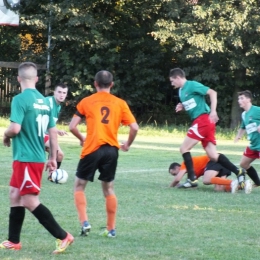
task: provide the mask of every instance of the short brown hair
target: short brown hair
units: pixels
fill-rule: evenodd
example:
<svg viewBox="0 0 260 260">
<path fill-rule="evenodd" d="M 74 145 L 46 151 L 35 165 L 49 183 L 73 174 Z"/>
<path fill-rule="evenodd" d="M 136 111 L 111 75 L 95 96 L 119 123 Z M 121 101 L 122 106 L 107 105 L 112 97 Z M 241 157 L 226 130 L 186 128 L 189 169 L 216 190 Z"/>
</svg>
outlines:
<svg viewBox="0 0 260 260">
<path fill-rule="evenodd" d="M 37 67 L 35 63 L 29 62 L 24 62 L 20 64 L 18 68 L 18 76 L 25 79 L 31 79 L 37 76 Z"/>
<path fill-rule="evenodd" d="M 251 99 L 252 102 L 253 96 L 251 92 L 252 91 L 247 90 L 243 90 L 245 91 L 238 92 L 238 96 L 244 95 L 246 97 L 250 99 Z"/>
<path fill-rule="evenodd" d="M 113 81 L 113 76 L 110 72 L 105 70 L 100 70 L 102 71 L 97 72 L 95 76 L 95 80 L 100 88 L 109 88 L 109 87 Z"/>
<path fill-rule="evenodd" d="M 185 78 L 186 77 L 185 73 L 182 69 L 178 68 L 173 68 L 175 69 L 171 69 L 169 74 L 169 78 L 170 77 L 176 78 L 178 76 L 182 78 Z"/>
</svg>

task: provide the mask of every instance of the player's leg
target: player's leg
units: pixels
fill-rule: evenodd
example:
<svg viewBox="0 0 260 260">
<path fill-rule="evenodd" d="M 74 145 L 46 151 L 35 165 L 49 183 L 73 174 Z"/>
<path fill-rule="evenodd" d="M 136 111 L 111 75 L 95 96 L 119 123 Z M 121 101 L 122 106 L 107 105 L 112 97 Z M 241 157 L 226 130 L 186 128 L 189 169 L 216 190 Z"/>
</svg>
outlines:
<svg viewBox="0 0 260 260">
<path fill-rule="evenodd" d="M 81 227 L 80 235 L 83 236 L 87 236 L 89 233 L 91 229 L 91 225 L 89 224 L 87 210 L 87 198 L 84 191 L 88 182 L 88 181 L 93 182 L 95 173 L 98 168 L 98 162 L 100 158 L 100 148 L 92 153 L 91 153 L 80 159 L 80 160 L 77 167 L 76 175 L 74 185 L 74 201 L 77 211 Z"/>
<path fill-rule="evenodd" d="M 106 206 L 107 220 L 106 229 L 103 233 L 102 235 L 110 237 L 115 237 L 116 220 L 117 206 L 117 198 L 114 192 L 114 182 L 106 182 L 102 181 L 102 188 L 103 192 L 106 202 L 105 201 Z"/>
<path fill-rule="evenodd" d="M 11 186 L 10 187 L 9 193 L 10 203 L 9 224 L 8 229 L 8 240 L 4 241 L 0 244 L 0 249 L 6 249 L 19 250 L 21 249 L 20 236 L 23 223 L 25 215 L 25 208 L 22 206 L 20 192 L 19 194 L 19 189 Z"/>
<path fill-rule="evenodd" d="M 72 244 L 74 240 L 74 237 L 63 229 L 61 227 L 57 222 L 54 217 L 50 210 L 47 207 L 40 203 L 38 196 L 33 194 L 28 194 L 23 196 L 23 202 L 24 204 L 31 212 L 39 222 L 51 235 L 57 239 L 56 242 L 56 248 L 53 252 L 53 254 L 58 254 L 64 252 L 68 246 Z M 34 209 L 33 205 L 37 205 Z"/>
<path fill-rule="evenodd" d="M 198 185 L 198 181 L 196 179 L 194 171 L 192 158 L 190 152 L 190 151 L 198 142 L 203 140 L 207 135 L 208 131 L 208 127 L 211 127 L 211 123 L 207 114 L 203 114 L 194 120 L 191 126 L 188 130 L 187 135 L 184 140 L 180 148 L 180 151 L 183 157 L 184 161 L 187 171 L 188 177 L 187 182 L 180 186 L 186 188 L 195 187 Z"/>
<path fill-rule="evenodd" d="M 188 136 L 186 136 L 183 142 L 180 147 L 180 151 L 183 157 L 185 165 L 187 170 L 188 180 L 190 180 L 192 182 L 196 181 L 195 173 L 194 172 L 193 163 L 190 151 L 199 141 Z"/>
<path fill-rule="evenodd" d="M 61 165 L 62 161 L 64 157 L 64 154 L 59 145 L 58 144 L 57 156 L 57 160 L 56 158 L 57 162 L 57 169 L 59 169 Z M 50 144 L 48 139 L 45 143 L 45 151 L 49 153 L 50 149 Z"/>
<path fill-rule="evenodd" d="M 255 169 L 251 164 L 255 159 L 259 159 L 259 151 L 254 151 L 247 147 L 244 152 L 240 162 L 240 166 L 245 169 L 246 169 L 248 175 L 252 180 L 256 186 L 260 186 L 260 180 L 258 175 Z"/>
<path fill-rule="evenodd" d="M 215 184 L 215 191 L 221 191 L 230 192 L 231 190 L 231 186 L 232 180 L 227 179 L 226 176 L 221 176 L 223 177 L 214 177 L 212 178 L 214 182 L 214 178 L 217 178 L 217 180 L 218 178 L 217 183 L 219 180 L 220 182 L 220 184 Z M 220 181 L 224 181 L 225 182 L 222 182 Z M 226 184 L 223 184 L 224 183 Z"/>
<path fill-rule="evenodd" d="M 23 178 L 21 178 L 21 172 L 25 170 L 24 169 L 21 165 L 21 163 L 17 161 L 14 161 L 12 167 L 13 167 L 13 171 L 10 182 L 9 196 L 10 202 L 9 224 L 8 231 L 8 240 L 4 241 L 0 244 L 0 249 L 6 249 L 19 250 L 21 249 L 20 236 L 21 231 L 25 215 L 25 209 L 22 203 L 20 193 L 20 188 L 22 181 L 23 183 Z"/>
<path fill-rule="evenodd" d="M 218 175 L 218 171 L 213 170 L 209 169 L 208 169 L 204 172 L 203 179 L 203 184 L 205 185 L 218 184 L 220 183 L 212 183 L 212 178 L 216 177 Z"/>
<path fill-rule="evenodd" d="M 215 190 L 218 191 L 230 191 L 231 189 L 231 184 L 232 180 L 226 179 L 226 176 L 218 177 L 219 171 L 213 170 L 207 170 L 204 172 L 203 179 L 203 184 L 207 185 L 211 185 L 211 184 L 215 185 Z"/>
<path fill-rule="evenodd" d="M 89 232 L 90 232 L 91 226 L 88 221 L 87 208 L 87 199 L 84 191 L 87 184 L 87 181 L 83 179 L 81 179 L 76 176 L 75 178 L 74 189 L 74 202 L 77 210 L 78 216 L 79 222 L 80 220 L 81 228 L 80 235 L 83 236 L 88 236 Z"/>
<path fill-rule="evenodd" d="M 57 159 L 57 169 L 59 169 L 63 160 L 64 156 L 64 154 L 59 145 L 58 146 L 57 157 L 56 161 Z"/>
<path fill-rule="evenodd" d="M 246 169 L 245 171 L 242 167 L 241 169 L 234 165 L 226 156 L 222 154 L 218 154 L 216 148 L 215 144 L 211 143 L 213 142 L 208 142 L 206 146 L 204 148 L 206 152 L 210 159 L 217 162 L 227 169 L 236 174 L 237 175 L 239 184 L 242 189 L 244 189 L 245 181 L 245 177 Z"/>
<path fill-rule="evenodd" d="M 224 191 L 222 190 L 229 191 L 231 190 L 231 186 L 232 180 L 226 179 L 226 176 L 232 175 L 230 171 L 226 169 L 218 163 L 217 162 L 209 161 L 205 169 L 205 171 L 203 177 L 203 183 L 207 185 L 214 184 L 215 186 L 215 190 L 220 191 Z"/>
<path fill-rule="evenodd" d="M 20 187 L 20 192 L 22 204 L 34 215 L 42 226 L 53 236 L 57 239 L 56 244 L 56 250 L 53 251 L 54 254 L 58 254 L 66 250 L 66 249 L 74 240 L 73 236 L 67 232 L 63 229 L 61 227 L 57 222 L 48 208 L 41 203 L 39 199 L 40 189 L 42 174 L 44 167 L 44 163 L 23 163 L 25 172 L 23 180 Z"/>
<path fill-rule="evenodd" d="M 103 194 L 105 198 L 107 221 L 106 229 L 102 233 L 103 236 L 112 237 L 112 238 L 116 236 L 116 224 L 117 202 L 117 198 L 114 191 L 114 182 L 116 171 L 118 156 L 118 149 L 109 145 L 105 145 L 101 147 L 102 154 L 103 152 L 103 157 L 99 165 L 99 169 L 100 173 L 99 180 L 101 181 Z"/>
</svg>

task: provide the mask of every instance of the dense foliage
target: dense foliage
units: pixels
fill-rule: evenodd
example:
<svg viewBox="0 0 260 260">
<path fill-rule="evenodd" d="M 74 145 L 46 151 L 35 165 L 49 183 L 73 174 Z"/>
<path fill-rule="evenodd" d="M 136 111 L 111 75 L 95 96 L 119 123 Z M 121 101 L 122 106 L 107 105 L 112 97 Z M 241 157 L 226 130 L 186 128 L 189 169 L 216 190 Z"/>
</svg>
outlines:
<svg viewBox="0 0 260 260">
<path fill-rule="evenodd" d="M 218 112 L 221 119 L 220 125 L 233 128 L 237 126 L 241 112 L 237 105 L 237 91 L 244 89 L 251 89 L 257 98 L 260 92 L 257 84 L 259 80 L 260 19 L 259 14 L 259 1 L 248 0 L 240 1 L 160 0 L 129 1 L 125 0 L 114 1 L 110 0 L 70 1 L 23 0 L 20 12 L 20 26 L 16 28 L 12 27 L 0 27 L 1 42 L 0 61 L 19 61 L 28 60 L 47 65 L 47 71 L 51 76 L 52 86 L 61 81 L 67 82 L 71 89 L 72 95 L 72 107 L 82 97 L 93 92 L 93 77 L 98 70 L 109 69 L 115 76 L 115 85 L 113 93 L 127 100 L 139 120 L 161 123 L 185 123 L 187 119 L 183 114 L 177 117 L 174 114 L 174 106 L 178 100 L 176 91 L 171 88 L 168 78 L 169 69 L 177 66 L 185 69 L 188 78 L 198 80 L 214 89 L 218 92 Z M 38 87 L 44 91 L 44 72 Z"/>
</svg>

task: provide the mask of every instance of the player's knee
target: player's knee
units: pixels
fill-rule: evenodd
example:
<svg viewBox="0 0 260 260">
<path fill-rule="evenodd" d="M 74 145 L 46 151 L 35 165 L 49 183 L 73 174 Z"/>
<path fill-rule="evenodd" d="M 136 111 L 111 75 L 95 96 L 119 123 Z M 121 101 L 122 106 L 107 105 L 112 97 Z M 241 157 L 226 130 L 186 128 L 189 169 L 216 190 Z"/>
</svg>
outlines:
<svg viewBox="0 0 260 260">
<path fill-rule="evenodd" d="M 241 162 L 240 165 L 241 168 L 248 169 L 250 165 L 247 163 Z"/>
<path fill-rule="evenodd" d="M 64 155 L 63 151 L 59 150 L 58 151 L 57 156 L 57 160 L 60 161 L 62 161 L 64 157 Z"/>
<path fill-rule="evenodd" d="M 203 180 L 203 184 L 206 185 L 210 185 L 211 184 L 209 180 Z"/>
</svg>

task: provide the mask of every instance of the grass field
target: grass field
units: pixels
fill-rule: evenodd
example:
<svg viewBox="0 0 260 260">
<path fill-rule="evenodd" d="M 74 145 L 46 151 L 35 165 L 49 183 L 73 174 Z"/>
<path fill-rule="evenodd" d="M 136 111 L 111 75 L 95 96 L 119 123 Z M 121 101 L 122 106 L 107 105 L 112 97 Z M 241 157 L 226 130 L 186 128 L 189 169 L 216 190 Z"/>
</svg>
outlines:
<svg viewBox="0 0 260 260">
<path fill-rule="evenodd" d="M 70 175 L 67 183 L 62 185 L 53 184 L 46 180 L 47 173 L 45 173 L 42 183 L 41 200 L 52 212 L 61 225 L 75 236 L 75 242 L 64 254 L 56 256 L 50 254 L 54 248 L 54 239 L 37 221 L 31 213 L 27 212 L 21 236 L 22 250 L 17 252 L 0 250 L 0 260 L 34 260 L 57 259 L 69 260 L 73 259 L 114 260 L 144 260 L 153 259 L 168 260 L 175 259 L 200 260 L 204 259 L 239 260 L 259 259 L 260 248 L 259 229 L 259 202 L 260 188 L 254 188 L 251 194 L 247 195 L 242 192 L 235 194 L 215 192 L 212 186 L 204 186 L 201 181 L 198 189 L 184 190 L 168 187 L 172 177 L 168 173 L 169 164 L 174 161 L 182 162 L 179 147 L 184 135 L 179 133 L 166 134 L 153 132 L 149 134 L 140 134 L 128 153 L 120 152 L 119 161 L 115 184 L 115 189 L 119 203 L 117 219 L 117 236 L 114 240 L 98 236 L 101 230 L 106 223 L 104 200 L 99 182 L 96 175 L 95 182 L 88 185 L 86 193 L 88 200 L 88 214 L 92 229 L 89 237 L 78 237 L 80 228 L 73 200 L 73 179 L 79 156 L 80 148 L 78 141 L 71 135 L 59 138 L 60 144 L 65 153 L 65 158 L 61 168 L 65 169 Z M 7 239 L 9 206 L 8 194 L 12 160 L 11 149 L 0 145 L 0 163 L 1 167 L 0 176 L 0 240 Z M 218 142 L 218 151 L 227 155 L 234 163 L 238 164 L 243 150 L 248 143 L 244 140 L 237 144 L 231 140 L 223 139 Z M 193 150 L 193 155 L 199 155 L 205 153 L 199 144 Z M 259 171 L 259 161 L 255 161 L 255 167 Z M 120 135 L 119 141 L 126 139 L 125 135 Z M 3 128 L 0 129 L 0 137 L 2 140 Z"/>
</svg>

